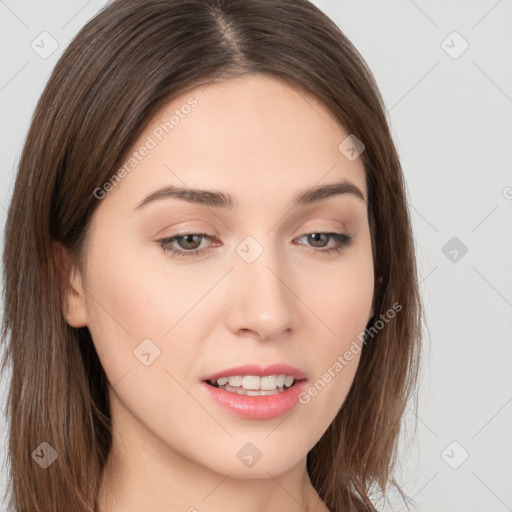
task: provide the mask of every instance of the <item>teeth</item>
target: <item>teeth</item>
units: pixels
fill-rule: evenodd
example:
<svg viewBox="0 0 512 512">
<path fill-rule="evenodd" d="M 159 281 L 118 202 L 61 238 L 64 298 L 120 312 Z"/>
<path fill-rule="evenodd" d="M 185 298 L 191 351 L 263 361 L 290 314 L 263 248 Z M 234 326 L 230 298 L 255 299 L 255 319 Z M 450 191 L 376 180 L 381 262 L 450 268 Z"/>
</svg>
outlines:
<svg viewBox="0 0 512 512">
<path fill-rule="evenodd" d="M 259 376 L 252 376 L 248 375 L 243 377 L 242 382 L 242 387 L 247 390 L 256 390 L 260 389 L 260 385 L 261 379 Z"/>
<path fill-rule="evenodd" d="M 286 390 L 283 388 L 279 388 L 272 390 L 247 390 L 242 387 L 232 387 L 228 384 L 223 386 L 219 386 L 219 388 L 236 394 L 251 396 L 260 396 L 275 395 Z"/>
<path fill-rule="evenodd" d="M 276 388 L 277 386 L 277 376 L 273 375 L 269 376 L 261 377 L 260 385 L 260 389 L 263 390 L 271 390 Z"/>
<path fill-rule="evenodd" d="M 293 384 L 294 380 L 294 378 L 290 376 L 286 376 L 284 385 L 287 387 L 289 387 Z"/>
<path fill-rule="evenodd" d="M 242 376 L 233 376 L 228 378 L 229 384 L 229 385 L 233 387 L 237 387 L 242 385 Z"/>
<path fill-rule="evenodd" d="M 248 391 L 247 394 L 253 396 L 252 392 L 258 392 L 257 395 L 261 394 L 260 391 L 272 391 L 291 387 L 295 381 L 294 377 L 281 374 L 282 375 L 273 375 L 260 377 L 251 375 L 223 377 L 217 379 L 216 382 L 218 386 L 224 389 L 231 388 L 240 388 Z"/>
</svg>

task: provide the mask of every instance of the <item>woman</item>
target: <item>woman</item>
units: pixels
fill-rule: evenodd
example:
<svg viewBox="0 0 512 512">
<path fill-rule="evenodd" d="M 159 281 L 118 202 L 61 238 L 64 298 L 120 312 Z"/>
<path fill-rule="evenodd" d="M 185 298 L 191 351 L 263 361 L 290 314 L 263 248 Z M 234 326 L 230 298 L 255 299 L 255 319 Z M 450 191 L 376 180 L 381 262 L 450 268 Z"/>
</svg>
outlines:
<svg viewBox="0 0 512 512">
<path fill-rule="evenodd" d="M 401 418 L 417 376 L 421 315 L 413 244 L 402 174 L 377 87 L 363 59 L 331 20 L 306 0 L 118 0 L 107 6 L 81 30 L 59 60 L 37 106 L 21 159 L 6 226 L 4 261 L 5 310 L 2 337 L 12 372 L 9 396 L 12 508 L 16 511 L 102 511 L 170 510 L 374 511 L 375 488 L 384 492 L 391 478 Z"/>
</svg>

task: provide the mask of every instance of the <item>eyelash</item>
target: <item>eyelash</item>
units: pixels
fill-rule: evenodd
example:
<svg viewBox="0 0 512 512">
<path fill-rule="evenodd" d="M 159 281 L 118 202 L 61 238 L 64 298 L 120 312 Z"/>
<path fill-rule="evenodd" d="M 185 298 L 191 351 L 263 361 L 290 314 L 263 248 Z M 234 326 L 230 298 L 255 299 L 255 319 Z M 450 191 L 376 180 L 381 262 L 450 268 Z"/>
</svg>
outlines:
<svg viewBox="0 0 512 512">
<path fill-rule="evenodd" d="M 169 248 L 168 245 L 174 241 L 190 236 L 201 236 L 204 238 L 211 239 L 213 237 L 205 233 L 184 233 L 184 234 L 173 236 L 158 240 L 159 245 L 160 245 L 165 253 L 171 252 L 172 256 L 183 257 L 198 257 L 203 255 L 209 249 L 203 249 L 186 251 Z M 319 235 L 325 235 L 335 240 L 335 246 L 327 249 L 310 250 L 309 252 L 315 253 L 319 253 L 324 255 L 329 254 L 335 254 L 339 253 L 344 249 L 352 244 L 354 236 L 339 233 L 329 232 L 313 232 L 301 236 L 298 238 L 303 238 L 314 234 Z"/>
</svg>

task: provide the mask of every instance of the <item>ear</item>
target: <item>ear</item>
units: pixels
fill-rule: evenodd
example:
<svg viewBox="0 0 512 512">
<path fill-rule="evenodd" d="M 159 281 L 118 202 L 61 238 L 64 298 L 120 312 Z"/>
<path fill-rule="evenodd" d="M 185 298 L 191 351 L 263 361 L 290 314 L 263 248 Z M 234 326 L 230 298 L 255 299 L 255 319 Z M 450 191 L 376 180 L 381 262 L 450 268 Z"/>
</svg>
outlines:
<svg viewBox="0 0 512 512">
<path fill-rule="evenodd" d="M 87 313 L 85 292 L 82 283 L 82 277 L 69 251 L 60 243 L 54 241 L 54 253 L 58 271 L 61 279 L 62 299 L 62 311 L 67 323 L 74 328 L 83 327 L 87 325 Z"/>
</svg>

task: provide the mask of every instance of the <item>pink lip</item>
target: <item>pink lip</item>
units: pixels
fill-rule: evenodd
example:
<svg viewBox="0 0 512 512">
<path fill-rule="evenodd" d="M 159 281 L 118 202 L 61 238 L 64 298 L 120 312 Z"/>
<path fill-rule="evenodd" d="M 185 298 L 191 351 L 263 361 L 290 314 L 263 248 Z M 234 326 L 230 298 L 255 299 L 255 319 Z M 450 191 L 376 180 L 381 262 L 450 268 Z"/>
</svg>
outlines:
<svg viewBox="0 0 512 512">
<path fill-rule="evenodd" d="M 235 367 L 223 370 L 214 374 L 208 376 L 203 379 L 203 381 L 210 380 L 215 380 L 222 377 L 245 375 L 263 376 L 278 375 L 282 374 L 292 376 L 297 380 L 307 379 L 307 374 L 304 372 L 294 367 L 287 364 L 272 364 L 267 366 L 263 366 L 255 364 L 248 364 L 241 366 Z"/>
<path fill-rule="evenodd" d="M 282 392 L 273 395 L 261 396 L 255 396 L 241 395 L 215 387 L 205 382 L 201 382 L 200 387 L 205 392 L 222 407 L 226 409 L 230 412 L 242 417 L 259 420 L 266 420 L 276 418 L 290 411 L 297 405 L 300 395 L 305 389 L 307 380 L 300 380 L 295 382 L 293 386 Z M 247 373 L 250 375 L 255 373 Z"/>
</svg>

